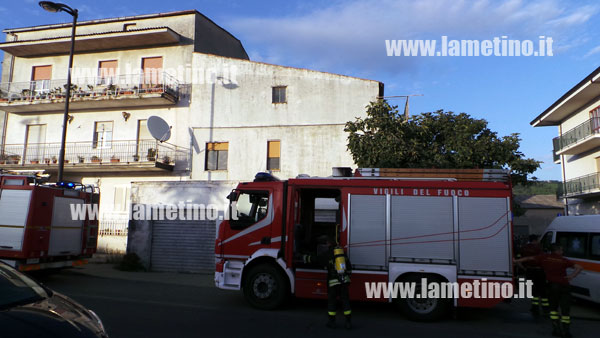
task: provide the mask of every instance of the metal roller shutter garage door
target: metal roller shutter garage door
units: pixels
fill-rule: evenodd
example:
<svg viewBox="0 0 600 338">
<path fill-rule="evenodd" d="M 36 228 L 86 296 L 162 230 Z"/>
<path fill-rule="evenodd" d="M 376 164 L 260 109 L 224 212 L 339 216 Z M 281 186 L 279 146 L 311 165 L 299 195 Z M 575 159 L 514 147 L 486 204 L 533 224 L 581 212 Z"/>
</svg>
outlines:
<svg viewBox="0 0 600 338">
<path fill-rule="evenodd" d="M 152 271 L 166 272 L 199 272 L 209 270 L 213 271 L 215 262 L 214 255 L 215 231 L 215 221 L 154 221 L 152 229 L 151 260 L 150 262 Z"/>
</svg>

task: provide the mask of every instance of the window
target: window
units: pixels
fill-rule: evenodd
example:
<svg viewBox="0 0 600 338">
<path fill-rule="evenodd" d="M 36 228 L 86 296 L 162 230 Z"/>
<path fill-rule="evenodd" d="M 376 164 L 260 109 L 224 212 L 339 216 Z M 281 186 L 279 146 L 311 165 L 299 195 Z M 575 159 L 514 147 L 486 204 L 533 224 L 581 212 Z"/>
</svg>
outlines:
<svg viewBox="0 0 600 338">
<path fill-rule="evenodd" d="M 52 72 L 52 68 L 51 64 L 46 66 L 34 66 L 32 69 L 32 88 L 31 86 L 32 91 L 36 93 L 36 94 L 45 92 L 50 90 L 50 81 Z"/>
<path fill-rule="evenodd" d="M 276 87 L 272 87 L 272 103 L 286 103 L 286 86 L 274 86 Z"/>
<path fill-rule="evenodd" d="M 253 224 L 258 222 L 266 217 L 268 213 L 269 192 L 265 191 L 252 192 L 238 191 L 237 201 L 231 203 L 231 211 L 232 215 L 235 215 L 230 222 L 231 229 L 242 229 Z"/>
<path fill-rule="evenodd" d="M 98 85 L 109 85 L 117 83 L 117 76 L 118 60 L 111 60 L 109 61 L 100 61 L 98 71 Z"/>
<path fill-rule="evenodd" d="M 587 252 L 586 248 L 587 244 L 587 233 L 563 232 L 558 232 L 556 242 L 557 243 L 562 246 L 564 252 L 564 256 L 578 258 L 582 258 L 587 256 Z"/>
<path fill-rule="evenodd" d="M 268 147 L 267 166 L 267 170 L 280 170 L 280 141 L 268 141 Z"/>
<path fill-rule="evenodd" d="M 540 243 L 541 243 L 542 249 L 545 251 L 550 251 L 550 246 L 552 243 L 553 232 L 547 232 L 543 237 Z"/>
<path fill-rule="evenodd" d="M 111 145 L 113 133 L 113 121 L 107 122 L 95 122 L 94 132 L 93 139 L 93 148 L 98 149 L 102 149 L 111 148 Z"/>
<path fill-rule="evenodd" d="M 590 111 L 590 116 L 592 129 L 594 133 L 596 133 L 600 132 L 600 106 L 599 106 L 594 109 Z"/>
<path fill-rule="evenodd" d="M 219 142 L 215 143 L 206 143 L 206 161 L 205 170 L 227 170 L 228 148 L 228 142 Z"/>
</svg>

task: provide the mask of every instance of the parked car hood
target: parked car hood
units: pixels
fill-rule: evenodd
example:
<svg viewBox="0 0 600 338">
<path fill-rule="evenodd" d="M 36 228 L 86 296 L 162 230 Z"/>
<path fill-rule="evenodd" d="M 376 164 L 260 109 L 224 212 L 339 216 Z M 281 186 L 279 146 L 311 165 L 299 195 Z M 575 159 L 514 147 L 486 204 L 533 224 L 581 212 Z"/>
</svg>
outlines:
<svg viewBox="0 0 600 338">
<path fill-rule="evenodd" d="M 0 336 L 5 337 L 25 338 L 36 337 L 58 337 L 62 338 L 79 337 L 102 338 L 107 337 L 98 319 L 88 310 L 76 302 L 65 296 L 59 293 L 53 292 L 51 296 L 33 303 L 17 306 L 0 311 Z"/>
</svg>

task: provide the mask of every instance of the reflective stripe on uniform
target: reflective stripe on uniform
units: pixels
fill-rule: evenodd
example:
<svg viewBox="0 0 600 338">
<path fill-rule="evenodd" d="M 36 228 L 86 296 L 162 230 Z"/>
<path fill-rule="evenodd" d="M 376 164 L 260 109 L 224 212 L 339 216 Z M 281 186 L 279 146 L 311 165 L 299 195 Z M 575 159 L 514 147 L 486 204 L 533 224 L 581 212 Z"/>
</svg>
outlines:
<svg viewBox="0 0 600 338">
<path fill-rule="evenodd" d="M 559 319 L 559 316 L 557 311 L 551 311 L 550 314 L 550 319 L 557 320 Z"/>
<path fill-rule="evenodd" d="M 328 314 L 330 316 L 335 316 L 336 314 L 336 312 L 334 311 L 329 311 Z"/>
<path fill-rule="evenodd" d="M 350 315 L 351 314 L 351 310 L 347 310 L 349 311 L 344 311 L 344 315 Z"/>
<path fill-rule="evenodd" d="M 547 298 L 541 298 L 541 302 L 542 306 L 546 307 L 549 306 L 549 299 Z"/>
<path fill-rule="evenodd" d="M 570 316 L 561 316 L 561 322 L 566 323 L 564 324 L 569 324 L 570 322 Z"/>
<path fill-rule="evenodd" d="M 532 297 L 531 304 L 534 305 L 539 305 L 539 298 L 537 297 Z"/>
</svg>

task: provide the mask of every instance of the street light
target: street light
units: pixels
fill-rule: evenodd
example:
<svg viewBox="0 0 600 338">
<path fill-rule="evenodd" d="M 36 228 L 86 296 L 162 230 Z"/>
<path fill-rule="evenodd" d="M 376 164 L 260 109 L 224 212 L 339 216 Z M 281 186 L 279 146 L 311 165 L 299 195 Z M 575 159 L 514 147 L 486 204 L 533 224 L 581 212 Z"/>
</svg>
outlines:
<svg viewBox="0 0 600 338">
<path fill-rule="evenodd" d="M 58 161 L 58 173 L 57 182 L 63 181 L 64 162 L 66 141 L 67 125 L 68 117 L 71 86 L 71 75 L 73 64 L 74 45 L 75 43 L 76 26 L 78 15 L 78 10 L 70 7 L 64 4 L 47 1 L 40 1 L 38 5 L 45 10 L 54 13 L 62 11 L 72 15 L 73 19 L 71 38 L 71 42 L 69 58 L 68 72 L 66 88 L 65 103 L 65 107 L 63 117 L 63 124 L 61 144 Z"/>
</svg>

